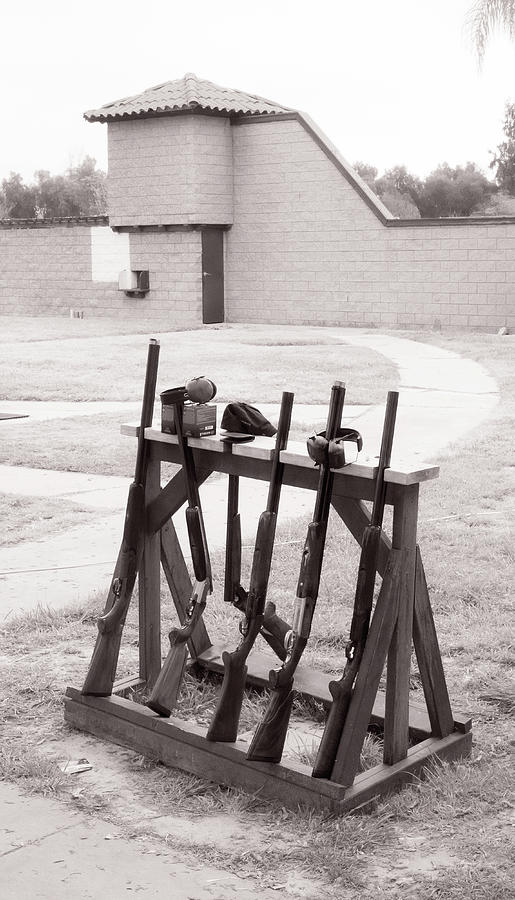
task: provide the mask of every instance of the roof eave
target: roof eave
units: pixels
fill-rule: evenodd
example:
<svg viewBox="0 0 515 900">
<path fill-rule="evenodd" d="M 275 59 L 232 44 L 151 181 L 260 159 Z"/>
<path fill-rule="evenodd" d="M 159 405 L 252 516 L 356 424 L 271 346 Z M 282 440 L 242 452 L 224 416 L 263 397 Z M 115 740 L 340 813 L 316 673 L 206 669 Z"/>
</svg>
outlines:
<svg viewBox="0 0 515 900">
<path fill-rule="evenodd" d="M 239 110 L 226 107 L 217 107 L 201 106 L 197 104 L 188 104 L 180 107 L 165 107 L 154 109 L 141 110 L 122 113 L 102 113 L 98 111 L 88 111 L 83 114 L 84 119 L 91 123 L 106 123 L 131 120 L 139 118 L 146 118 L 183 115 L 187 113 L 236 118 L 246 118 L 258 116 L 279 116 L 293 111 L 287 109 L 274 111 L 270 110 L 258 110 L 252 111 L 243 109 Z"/>
</svg>

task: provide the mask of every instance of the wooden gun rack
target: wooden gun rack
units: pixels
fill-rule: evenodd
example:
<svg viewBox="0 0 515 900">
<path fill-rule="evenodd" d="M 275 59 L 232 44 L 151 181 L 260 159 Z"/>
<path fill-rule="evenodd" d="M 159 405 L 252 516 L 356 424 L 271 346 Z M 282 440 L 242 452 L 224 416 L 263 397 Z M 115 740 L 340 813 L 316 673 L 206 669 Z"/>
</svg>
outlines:
<svg viewBox="0 0 515 900">
<path fill-rule="evenodd" d="M 290 759 L 276 764 L 246 761 L 247 746 L 240 740 L 230 744 L 207 742 L 203 727 L 175 718 L 161 718 L 145 706 L 123 697 L 130 687 L 153 686 L 161 667 L 160 568 L 162 564 L 181 623 L 192 585 L 171 517 L 186 502 L 186 486 L 181 470 L 161 489 L 161 462 L 181 463 L 176 437 L 148 427 L 149 459 L 145 488 L 146 520 L 143 556 L 139 574 L 139 675 L 116 682 L 111 697 L 84 696 L 77 688 L 67 688 L 64 717 L 69 724 L 180 769 L 218 783 L 235 786 L 295 809 L 300 803 L 336 815 L 365 804 L 409 780 L 420 776 L 433 759 L 452 760 L 470 753 L 472 736 L 470 719 L 451 710 L 420 552 L 416 542 L 419 483 L 438 477 L 438 466 L 423 465 L 415 467 L 394 461 L 385 474 L 387 505 L 393 506 L 392 540 L 383 534 L 378 563 L 382 582 L 336 761 L 339 781 L 313 778 L 309 767 Z M 258 438 L 250 444 L 227 445 L 216 437 L 190 440 L 200 483 L 216 472 L 269 481 L 273 438 Z M 375 472 L 373 460 L 359 461 L 335 472 L 332 505 L 359 544 L 370 517 L 366 503 L 373 498 Z M 282 453 L 284 484 L 316 491 L 318 475 L 302 444 L 290 444 Z M 212 643 L 201 620 L 188 644 L 191 659 L 212 672 L 223 673 L 221 655 L 225 646 Z M 295 688 L 300 694 L 330 703 L 329 677 L 302 664 L 296 672 Z M 356 775 L 364 738 L 371 725 L 383 730 L 383 763 Z M 267 653 L 254 649 L 248 660 L 248 684 L 266 686 L 270 667 L 276 664 Z M 409 701 L 412 644 L 415 650 L 426 703 Z M 380 680 L 387 659 L 386 692 L 378 692 Z M 138 426 L 124 425 L 121 433 L 137 437 Z"/>
</svg>

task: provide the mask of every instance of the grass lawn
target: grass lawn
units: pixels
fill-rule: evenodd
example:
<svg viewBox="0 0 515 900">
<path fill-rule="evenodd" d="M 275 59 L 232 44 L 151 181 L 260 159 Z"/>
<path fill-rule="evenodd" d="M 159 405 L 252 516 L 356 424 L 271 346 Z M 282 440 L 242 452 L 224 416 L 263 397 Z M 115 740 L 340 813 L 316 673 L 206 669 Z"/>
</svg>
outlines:
<svg viewBox="0 0 515 900">
<path fill-rule="evenodd" d="M 105 333 L 103 320 L 98 320 L 98 333 L 78 337 L 75 320 L 69 320 L 70 330 L 68 336 L 45 338 L 46 328 L 54 334 L 54 319 L 50 328 L 42 318 L 38 339 L 24 342 L 10 331 L 10 317 L 0 317 L 0 399 L 19 400 L 120 401 L 141 399 L 148 337 L 158 337 L 161 344 L 158 391 L 182 384 L 190 377 L 204 373 L 217 384 L 219 402 L 238 400 L 255 403 L 280 402 L 282 390 L 294 391 L 297 403 L 326 403 L 333 380 L 340 379 L 348 383 L 346 401 L 354 405 L 382 402 L 388 389 L 395 389 L 398 381 L 396 366 L 377 353 L 343 344 L 323 329 L 311 329 L 305 337 L 302 329 L 285 327 L 275 329 L 272 336 L 261 326 L 211 326 L 202 330 L 157 334 L 152 332 L 111 335 Z"/>
<path fill-rule="evenodd" d="M 4 465 L 21 466 L 62 471 L 81 472 L 91 474 L 132 477 L 134 473 L 134 441 L 120 434 L 120 425 L 128 420 L 127 412 L 51 419 L 32 424 L 29 418 L 1 423 L 9 426 L 0 429 L 0 462 Z M 137 420 L 137 415 L 131 417 Z"/>
<path fill-rule="evenodd" d="M 205 818 L 215 823 L 202 848 L 202 860 L 251 876 L 265 887 L 279 885 L 288 896 L 332 900 L 387 898 L 414 900 L 507 900 L 513 896 L 514 870 L 511 849 L 514 798 L 509 760 L 514 741 L 513 624 L 515 471 L 512 448 L 515 417 L 514 338 L 485 335 L 460 336 L 406 333 L 406 337 L 441 346 L 479 361 L 498 382 L 503 400 L 489 421 L 441 455 L 441 478 L 422 486 L 419 537 L 452 706 L 473 716 L 474 745 L 471 759 L 433 767 L 425 779 L 378 803 L 372 810 L 336 819 L 302 811 L 294 814 L 278 806 L 189 777 L 70 730 L 62 721 L 62 695 L 67 684 L 81 685 L 96 635 L 95 617 L 105 604 L 103 594 L 65 612 L 40 611 L 0 624 L 0 666 L 3 688 L 0 713 L 4 734 L 0 778 L 16 779 L 30 790 L 44 791 L 132 829 L 140 821 L 139 832 L 195 860 L 197 851 L 186 834 Z M 305 660 L 328 672 L 341 673 L 355 587 L 359 550 L 332 514 L 319 598 Z M 279 525 L 269 596 L 286 619 L 291 613 L 306 523 L 281 521 Z M 215 590 L 206 610 L 206 625 L 212 634 L 237 636 L 237 616 L 221 603 L 223 552 L 212 553 Z M 181 696 L 179 714 L 206 724 L 216 698 L 216 686 L 208 678 L 200 686 L 188 677 Z M 125 629 L 118 675 L 134 672 L 137 658 L 137 612 L 133 603 Z M 55 761 L 84 755 L 84 746 L 95 769 L 72 780 L 61 773 Z M 181 821 L 179 830 L 158 839 L 146 814 L 150 810 L 155 817 L 172 813 Z M 264 700 L 254 693 L 246 699 L 242 725 L 251 729 L 259 717 Z M 81 428 L 78 421 L 54 452 L 64 459 L 73 459 L 73 437 Z M 295 716 L 321 719 L 321 710 L 298 704 Z M 217 822 L 230 822 L 238 839 L 223 841 Z M 48 422 L 44 440 L 50 457 L 58 435 Z M 168 592 L 163 590 L 164 624 L 173 619 Z M 413 660 L 412 696 L 421 697 L 420 679 Z M 244 584 L 248 581 L 252 550 L 244 550 Z M 317 343 L 319 365 L 334 347 Z M 394 382 L 378 378 L 381 401 Z M 363 764 L 374 760 L 378 748 L 369 742 Z M 262 401 L 276 398 L 270 385 L 263 387 Z M 361 375 L 362 367 L 349 374 L 349 388 Z M 322 403 L 333 375 L 326 373 Z M 88 456 L 95 450 L 81 431 Z M 264 336 L 258 329 L 250 329 L 252 341 Z M 82 338 L 89 350 L 97 337 Z M 164 352 L 161 361 L 162 373 L 170 355 Z M 166 387 L 181 380 L 172 374 Z M 290 386 L 280 381 L 277 391 Z"/>
<path fill-rule="evenodd" d="M 182 383 L 191 375 L 207 374 L 217 383 L 219 404 L 238 399 L 255 404 L 280 402 L 282 390 L 293 390 L 297 403 L 327 403 L 333 379 L 347 381 L 346 403 L 361 404 L 383 402 L 387 391 L 398 387 L 397 367 L 376 352 L 342 344 L 323 329 L 311 329 L 305 337 L 302 329 L 285 328 L 271 337 L 261 326 L 222 326 L 204 330 L 177 332 L 159 335 L 161 346 L 157 392 Z M 26 319 L 26 341 L 20 319 L 0 316 L 0 400 L 141 401 L 149 332 L 112 335 L 112 320 Z M 133 476 L 133 442 L 119 435 L 120 427 L 129 414 L 123 412 L 52 419 L 34 423 L 29 420 L 8 420 L 0 427 L 0 463 L 4 464 L 109 475 Z M 307 432 L 299 421 L 291 433 L 291 440 L 302 440 Z M 89 330 L 83 335 L 79 328 L 86 322 Z M 161 412 L 156 405 L 155 420 Z"/>
</svg>

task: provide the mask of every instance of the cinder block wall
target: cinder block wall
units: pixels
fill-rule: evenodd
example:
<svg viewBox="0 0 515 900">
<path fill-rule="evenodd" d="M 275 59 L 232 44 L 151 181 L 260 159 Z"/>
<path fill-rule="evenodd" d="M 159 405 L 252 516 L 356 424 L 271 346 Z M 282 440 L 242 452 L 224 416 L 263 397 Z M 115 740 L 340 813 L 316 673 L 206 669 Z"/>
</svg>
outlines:
<svg viewBox="0 0 515 900">
<path fill-rule="evenodd" d="M 68 315 L 70 307 L 77 310 L 86 308 L 100 310 L 117 307 L 118 298 L 114 283 L 92 281 L 91 245 L 91 225 L 76 225 L 72 227 L 59 226 L 0 228 L 0 312 L 5 315 L 19 314 L 34 315 Z"/>
<path fill-rule="evenodd" d="M 227 234 L 226 319 L 235 322 L 291 322 L 317 324 L 459 327 L 464 329 L 495 330 L 502 326 L 515 327 L 515 223 L 383 224 L 299 120 L 254 121 L 245 120 L 233 128 L 234 184 L 234 225 Z"/>
<path fill-rule="evenodd" d="M 313 130 L 300 118 L 242 119 L 231 125 L 227 117 L 188 115 L 110 123 L 111 225 L 121 231 L 112 232 L 105 219 L 14 226 L 0 223 L 0 312 L 6 314 L 68 314 L 70 307 L 92 315 L 130 315 L 166 321 L 171 327 L 202 323 L 202 261 L 200 224 L 232 224 L 225 234 L 226 321 L 237 322 L 330 324 L 337 325 L 452 328 L 493 331 L 503 326 L 515 329 L 515 219 L 492 221 L 398 221 L 379 218 Z M 150 291 L 145 298 L 129 298 L 117 289 L 118 273 L 124 268 L 150 270 Z"/>
<path fill-rule="evenodd" d="M 69 315 L 69 310 L 83 311 L 86 316 L 107 316 L 120 315 L 155 319 L 174 327 L 179 324 L 197 325 L 201 320 L 202 293 L 201 286 L 201 233 L 194 230 L 165 232 L 147 231 L 116 235 L 105 223 L 94 226 L 77 222 L 66 226 L 49 224 L 30 227 L 0 227 L 0 315 Z M 145 298 L 128 297 L 118 289 L 118 275 L 121 269 L 149 269 L 151 289 Z"/>
<path fill-rule="evenodd" d="M 226 117 L 217 117 L 198 114 L 136 119 L 109 123 L 108 129 L 108 208 L 110 225 L 199 224 L 229 224 L 233 222 L 232 169 L 232 138 L 230 120 Z"/>
<path fill-rule="evenodd" d="M 132 269 L 149 269 L 150 290 L 147 296 L 138 301 L 138 309 L 151 317 L 168 324 L 172 327 L 184 325 L 197 325 L 202 322 L 202 292 L 201 231 L 191 229 L 183 231 L 143 231 L 130 233 L 130 252 Z"/>
</svg>

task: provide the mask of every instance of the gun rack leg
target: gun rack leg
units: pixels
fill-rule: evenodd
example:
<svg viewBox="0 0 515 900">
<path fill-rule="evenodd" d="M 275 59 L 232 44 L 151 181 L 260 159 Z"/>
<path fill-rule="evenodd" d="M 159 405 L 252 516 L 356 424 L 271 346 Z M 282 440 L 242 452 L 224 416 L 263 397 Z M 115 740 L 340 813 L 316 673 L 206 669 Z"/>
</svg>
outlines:
<svg viewBox="0 0 515 900">
<path fill-rule="evenodd" d="M 416 534 L 417 530 L 419 485 L 415 484 L 404 489 L 394 504 L 392 531 L 392 547 L 403 549 L 403 568 L 399 583 L 398 616 L 388 656 L 383 754 L 384 762 L 391 765 L 405 758 L 408 749 L 409 733 L 409 698 L 414 598 Z"/>
<path fill-rule="evenodd" d="M 161 530 L 161 560 L 164 572 L 181 625 L 185 622 L 187 605 L 192 589 L 192 585 L 173 523 L 170 519 Z M 195 659 L 210 647 L 211 643 L 202 618 L 198 622 L 188 642 L 188 648 L 191 656 Z"/>
<path fill-rule="evenodd" d="M 159 673 L 161 666 L 160 588 L 160 533 L 150 533 L 146 526 L 143 545 L 143 551 L 139 574 L 139 642 L 140 676 L 151 688 Z M 146 508 L 160 492 L 160 461 L 151 459 L 148 464 L 145 488 L 145 500 Z"/>
<path fill-rule="evenodd" d="M 385 716 L 383 746 L 383 759 L 386 764 L 393 765 L 406 757 L 409 743 L 409 696 L 414 588 L 415 566 L 415 551 L 410 549 L 402 551 L 404 562 L 398 585 L 398 614 L 388 655 L 385 706 Z"/>
<path fill-rule="evenodd" d="M 438 737 L 444 737 L 454 730 L 454 722 L 432 613 L 423 565 L 419 548 L 417 546 L 416 555 L 414 619 L 413 628 L 413 640 L 429 717 L 433 734 Z"/>
<path fill-rule="evenodd" d="M 330 780 L 346 786 L 350 786 L 358 769 L 361 751 L 370 720 L 386 658 L 397 618 L 400 583 L 405 566 L 404 553 L 399 550 L 392 550 L 372 619 L 361 663 Z"/>
</svg>

